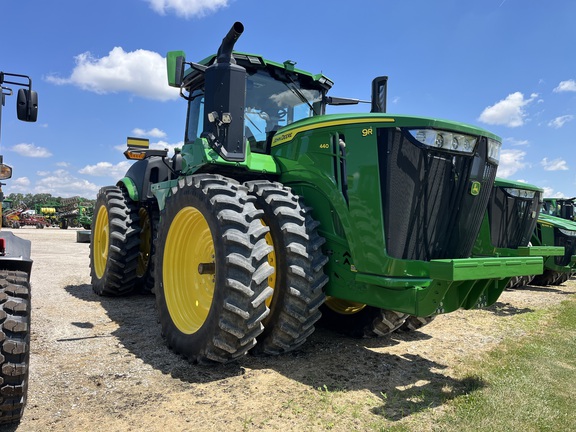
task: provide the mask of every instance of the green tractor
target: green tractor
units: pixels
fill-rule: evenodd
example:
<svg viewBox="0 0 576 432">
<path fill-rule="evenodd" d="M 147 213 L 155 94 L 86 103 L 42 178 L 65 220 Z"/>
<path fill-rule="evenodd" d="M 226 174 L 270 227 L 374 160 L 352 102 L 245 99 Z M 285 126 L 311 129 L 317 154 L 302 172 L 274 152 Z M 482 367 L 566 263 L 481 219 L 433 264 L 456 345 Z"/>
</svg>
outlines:
<svg viewBox="0 0 576 432">
<path fill-rule="evenodd" d="M 542 256 L 545 262 L 565 255 L 565 250 L 563 246 L 554 246 L 550 243 L 533 245 L 531 241 L 537 227 L 542 201 L 543 190 L 533 185 L 525 183 L 496 178 L 481 229 L 473 249 L 473 256 L 498 256 L 509 257 Z M 506 288 L 520 288 L 531 282 L 536 275 L 524 275 L 511 278 Z"/>
<path fill-rule="evenodd" d="M 563 247 L 565 251 L 561 256 L 551 256 L 546 259 L 544 263 L 544 272 L 540 275 L 535 276 L 531 283 L 535 285 L 545 286 L 548 285 L 558 285 L 568 280 L 574 272 L 574 268 L 576 264 L 576 222 L 553 216 L 541 213 L 539 217 L 537 226 L 532 237 L 532 244 L 536 246 L 551 245 Z"/>
<path fill-rule="evenodd" d="M 21 420 L 27 400 L 30 354 L 31 299 L 30 278 L 33 262 L 31 258 L 31 242 L 17 237 L 10 231 L 2 230 L 0 234 L 0 339 L 1 343 L 0 348 L 0 424 L 16 423 Z M 22 121 L 33 122 L 37 121 L 38 101 L 37 93 L 33 91 L 31 78 L 25 75 L 0 72 L 0 130 L 1 128 L 2 108 L 5 104 L 5 97 L 13 94 L 12 89 L 6 85 L 26 87 L 18 90 L 17 97 L 17 118 Z M 12 177 L 12 168 L 2 162 L 4 157 L 0 154 L 0 202 L 4 199 L 1 180 L 6 180 Z"/>
<path fill-rule="evenodd" d="M 544 198 L 543 206 L 542 211 L 545 214 L 554 216 L 573 221 L 576 220 L 576 213 L 575 209 L 576 203 L 576 198 Z"/>
<path fill-rule="evenodd" d="M 357 104 L 358 100 L 327 96 L 333 83 L 325 76 L 296 69 L 294 62 L 275 63 L 257 55 L 232 52 L 243 27 L 238 21 L 224 38 L 218 52 L 198 63 L 187 62 L 182 51 L 167 53 L 168 85 L 179 89 L 188 106 L 184 144 L 171 158 L 165 150 L 146 149 L 146 141 L 131 139 L 125 156 L 136 161 L 116 185 L 104 187 L 97 194 L 91 236 L 91 275 L 93 290 L 100 295 L 119 295 L 153 287 L 162 331 L 169 347 L 194 362 L 229 362 L 247 353 L 280 354 L 302 346 L 321 317 L 350 334 L 365 337 L 386 335 L 402 326 L 407 319 L 494 304 L 510 277 L 542 273 L 542 256 L 470 258 L 490 196 L 499 160 L 500 138 L 482 129 L 450 121 L 385 113 L 387 77 L 374 79 L 370 114 L 326 114 L 327 105 Z"/>
</svg>

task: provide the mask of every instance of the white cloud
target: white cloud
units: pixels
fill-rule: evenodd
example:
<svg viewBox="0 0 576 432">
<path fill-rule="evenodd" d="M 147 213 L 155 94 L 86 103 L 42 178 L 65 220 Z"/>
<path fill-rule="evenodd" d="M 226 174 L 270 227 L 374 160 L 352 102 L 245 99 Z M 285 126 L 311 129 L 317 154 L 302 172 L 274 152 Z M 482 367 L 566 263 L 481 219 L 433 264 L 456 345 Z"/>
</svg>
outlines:
<svg viewBox="0 0 576 432">
<path fill-rule="evenodd" d="M 87 198 L 94 198 L 101 186 L 91 183 L 86 180 L 75 177 L 65 170 L 55 170 L 57 171 L 47 173 L 40 179 L 36 181 L 33 187 L 30 179 L 26 177 L 22 177 L 12 180 L 8 186 L 10 191 L 5 194 L 12 193 L 21 193 L 25 194 L 30 193 L 49 193 L 54 196 L 66 197 L 79 196 Z"/>
<path fill-rule="evenodd" d="M 31 182 L 29 178 L 27 177 L 20 177 L 11 181 L 11 186 L 18 186 L 25 187 L 29 186 Z"/>
<path fill-rule="evenodd" d="M 33 192 L 36 193 L 48 193 L 54 196 L 66 197 L 79 196 L 86 198 L 94 198 L 101 186 L 95 184 L 83 179 L 75 177 L 66 170 L 56 170 L 37 182 Z"/>
<path fill-rule="evenodd" d="M 88 165 L 78 171 L 81 174 L 85 174 L 98 177 L 111 177 L 117 180 L 118 179 L 124 176 L 129 167 L 133 164 L 131 161 L 126 160 L 114 165 L 108 162 L 99 162 L 94 165 Z"/>
<path fill-rule="evenodd" d="M 557 129 L 561 128 L 564 124 L 574 119 L 574 115 L 563 115 L 565 116 L 561 116 L 557 117 L 553 120 L 548 123 L 548 126 L 553 127 Z"/>
<path fill-rule="evenodd" d="M 561 192 L 554 192 L 554 189 L 549 187 L 543 187 L 542 189 L 544 190 L 544 194 L 543 196 L 547 198 L 549 197 L 552 198 L 568 198 L 566 195 Z"/>
<path fill-rule="evenodd" d="M 526 116 L 525 107 L 538 97 L 538 95 L 534 93 L 529 96 L 531 97 L 526 100 L 521 92 L 516 92 L 508 95 L 505 99 L 501 100 L 495 104 L 484 109 L 478 120 L 485 123 L 495 125 L 504 125 L 510 127 L 516 127 L 524 125 L 524 119 Z"/>
<path fill-rule="evenodd" d="M 576 92 L 576 81 L 571 79 L 572 80 L 562 81 L 559 84 L 553 91 L 558 93 L 559 92 Z"/>
<path fill-rule="evenodd" d="M 128 92 L 143 98 L 165 101 L 178 98 L 179 90 L 168 86 L 165 59 L 158 53 L 141 49 L 131 52 L 126 52 L 120 47 L 114 47 L 107 56 L 95 59 L 89 51 L 75 57 L 76 65 L 69 78 L 62 78 L 55 76 L 48 76 L 46 80 L 54 84 L 61 85 L 70 84 L 86 90 L 101 94 L 121 92 Z"/>
<path fill-rule="evenodd" d="M 567 162 L 564 160 L 560 158 L 555 159 L 550 161 L 546 158 L 542 159 L 541 164 L 544 168 L 547 171 L 551 171 L 568 170 Z"/>
<path fill-rule="evenodd" d="M 56 166 L 62 167 L 66 167 L 70 166 L 70 163 L 66 162 L 58 162 L 57 161 Z"/>
<path fill-rule="evenodd" d="M 501 152 L 499 166 L 498 165 L 497 175 L 500 177 L 507 178 L 513 175 L 518 171 L 524 168 L 529 165 L 523 160 L 526 156 L 526 152 L 521 150 L 502 150 Z"/>
<path fill-rule="evenodd" d="M 12 147 L 11 150 L 23 156 L 35 158 L 47 158 L 53 155 L 45 148 L 36 146 L 34 144 L 20 143 Z"/>
<path fill-rule="evenodd" d="M 228 0 L 146 0 L 150 5 L 152 9 L 161 15 L 165 15 L 167 11 L 173 11 L 178 16 L 185 18 L 189 18 L 193 16 L 204 16 L 228 5 Z"/>
<path fill-rule="evenodd" d="M 505 138 L 504 140 L 506 143 L 510 143 L 510 145 L 515 146 L 527 146 L 529 145 L 529 141 L 527 140 L 520 140 L 510 137 L 509 138 Z"/>
<path fill-rule="evenodd" d="M 136 128 L 132 130 L 132 134 L 133 134 L 137 137 L 147 137 L 160 138 L 164 138 L 166 137 L 166 133 L 158 128 L 154 128 L 147 131 L 144 130 L 139 128 Z"/>
<path fill-rule="evenodd" d="M 149 148 L 158 149 L 168 149 L 168 155 L 171 156 L 174 154 L 174 148 L 178 147 L 179 148 L 183 148 L 181 147 L 185 144 L 184 143 L 183 141 L 173 144 L 168 143 L 164 141 L 159 141 L 156 143 L 152 143 Z"/>
</svg>

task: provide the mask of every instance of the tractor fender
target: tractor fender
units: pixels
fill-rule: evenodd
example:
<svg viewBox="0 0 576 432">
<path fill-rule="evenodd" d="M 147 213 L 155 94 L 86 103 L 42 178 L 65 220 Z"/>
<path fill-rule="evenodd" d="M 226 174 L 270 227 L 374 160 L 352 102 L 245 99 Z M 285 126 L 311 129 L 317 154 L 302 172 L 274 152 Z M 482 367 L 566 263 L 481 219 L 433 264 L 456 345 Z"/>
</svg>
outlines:
<svg viewBox="0 0 576 432">
<path fill-rule="evenodd" d="M 5 245 L 5 255 L 0 256 L 0 270 L 21 271 L 25 272 L 30 277 L 33 262 L 31 258 L 31 241 L 23 239 L 14 235 L 12 232 L 6 231 L 0 231 L 0 237 Z"/>
<path fill-rule="evenodd" d="M 124 186 L 133 201 L 144 201 L 155 198 L 151 191 L 151 185 L 160 182 L 165 181 L 170 179 L 171 170 L 161 157 L 154 156 L 136 162 L 129 168 L 124 177 L 117 184 L 117 186 Z"/>
</svg>

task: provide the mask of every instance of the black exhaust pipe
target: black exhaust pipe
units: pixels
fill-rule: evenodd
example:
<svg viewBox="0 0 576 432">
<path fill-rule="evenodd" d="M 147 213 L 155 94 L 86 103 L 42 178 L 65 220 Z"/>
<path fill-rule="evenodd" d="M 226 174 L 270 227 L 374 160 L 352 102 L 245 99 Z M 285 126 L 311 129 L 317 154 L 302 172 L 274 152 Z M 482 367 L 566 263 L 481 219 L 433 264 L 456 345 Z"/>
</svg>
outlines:
<svg viewBox="0 0 576 432">
<path fill-rule="evenodd" d="M 229 63 L 236 64 L 236 61 L 232 58 L 232 53 L 234 45 L 244 30 L 244 25 L 240 22 L 235 22 L 232 27 L 227 34 L 223 39 L 217 53 L 217 57 L 216 61 L 219 63 Z"/>
<path fill-rule="evenodd" d="M 237 64 L 232 55 L 234 45 L 244 30 L 243 23 L 236 22 L 222 41 L 217 53 L 216 61 L 205 70 L 205 107 L 203 136 L 207 139 L 210 145 L 224 160 L 239 162 L 244 161 L 246 156 L 246 143 L 244 131 L 244 116 L 246 93 L 246 72 L 245 68 Z"/>
</svg>

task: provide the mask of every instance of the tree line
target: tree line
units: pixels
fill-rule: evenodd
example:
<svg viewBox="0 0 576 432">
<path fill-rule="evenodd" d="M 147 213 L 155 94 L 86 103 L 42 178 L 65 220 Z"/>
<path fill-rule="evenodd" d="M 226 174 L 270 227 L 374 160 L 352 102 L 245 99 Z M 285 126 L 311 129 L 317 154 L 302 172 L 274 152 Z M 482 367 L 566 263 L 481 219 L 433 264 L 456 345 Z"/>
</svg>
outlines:
<svg viewBox="0 0 576 432">
<path fill-rule="evenodd" d="M 95 205 L 95 199 L 89 199 L 77 196 L 71 198 L 55 197 L 48 193 L 31 194 L 31 193 L 26 194 L 18 193 L 11 193 L 3 199 L 8 200 L 12 200 L 12 208 L 23 207 L 33 209 L 38 205 L 44 205 L 48 206 L 53 205 L 62 205 L 71 200 L 75 200 L 85 206 L 89 207 Z"/>
</svg>

